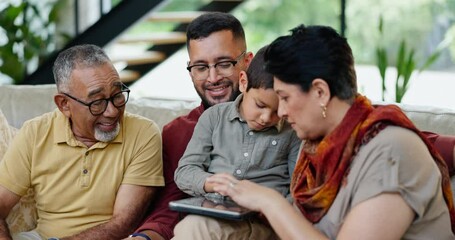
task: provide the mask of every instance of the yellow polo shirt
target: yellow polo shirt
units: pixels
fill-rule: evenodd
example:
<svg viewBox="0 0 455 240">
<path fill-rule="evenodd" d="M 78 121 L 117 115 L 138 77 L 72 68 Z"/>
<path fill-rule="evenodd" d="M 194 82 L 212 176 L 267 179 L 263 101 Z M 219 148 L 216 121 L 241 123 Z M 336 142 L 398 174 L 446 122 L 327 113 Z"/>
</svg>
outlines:
<svg viewBox="0 0 455 240">
<path fill-rule="evenodd" d="M 0 164 L 0 185 L 21 196 L 26 194 L 28 188 L 34 188 L 37 206 L 38 216 L 37 230 L 43 238 L 69 236 L 108 221 L 112 215 L 117 192 L 121 184 L 127 184 L 147 186 L 164 186 L 162 167 L 161 134 L 156 124 L 150 120 L 133 114 L 125 113 L 118 136 L 110 143 L 99 142 L 89 148 L 74 138 L 68 120 L 58 109 L 26 122 L 17 135 Z"/>
</svg>

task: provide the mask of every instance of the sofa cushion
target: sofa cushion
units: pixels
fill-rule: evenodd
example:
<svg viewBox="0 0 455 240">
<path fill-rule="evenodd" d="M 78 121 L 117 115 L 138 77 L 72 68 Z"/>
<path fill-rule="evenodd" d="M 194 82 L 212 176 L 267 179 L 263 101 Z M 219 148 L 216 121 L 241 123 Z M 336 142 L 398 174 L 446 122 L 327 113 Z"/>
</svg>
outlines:
<svg viewBox="0 0 455 240">
<path fill-rule="evenodd" d="M 10 125 L 19 129 L 25 121 L 42 114 L 54 110 L 56 106 L 53 100 L 53 96 L 57 92 L 55 84 L 50 84 L 46 85 L 6 85 L 0 86 L 0 109 L 2 109 L 5 116 L 8 120 Z M 130 95 L 130 99 L 126 106 L 126 111 L 140 115 L 151 119 L 156 122 L 160 129 L 167 123 L 179 116 L 186 114 L 192 109 L 200 104 L 200 102 L 150 98 L 136 98 L 133 91 Z"/>
<path fill-rule="evenodd" d="M 7 120 L 0 108 L 0 160 L 2 159 L 8 147 L 11 142 L 17 131 L 17 129 L 9 125 Z"/>
<path fill-rule="evenodd" d="M 48 85 L 8 85 L 0 86 L 0 108 L 7 119 L 10 125 L 16 128 L 20 128 L 24 121 L 31 119 L 44 113 L 51 111 L 56 108 L 53 100 L 53 96 L 56 92 L 55 84 L 50 84 Z"/>
<path fill-rule="evenodd" d="M 134 98 L 129 101 L 126 106 L 126 111 L 140 115 L 153 120 L 159 126 L 161 130 L 165 124 L 178 117 L 187 114 L 190 110 L 194 108 L 200 104 L 199 102 L 176 100 L 172 100 L 151 98 L 143 97 L 145 98 Z"/>
<path fill-rule="evenodd" d="M 26 195 L 22 197 L 20 201 L 15 205 L 8 216 L 6 220 L 9 227 L 11 233 L 15 233 L 23 231 L 28 231 L 34 228 L 36 224 L 37 216 L 36 208 L 35 207 L 34 194 L 32 189 L 29 189 Z M 2 160 L 7 148 L 13 139 L 13 138 L 17 132 L 17 129 L 9 125 L 6 119 L 1 110 L 0 111 L 0 161 Z"/>
<path fill-rule="evenodd" d="M 455 110 L 446 108 L 433 107 L 427 106 L 421 106 L 405 104 L 400 104 L 398 105 L 420 130 L 424 131 L 428 131 L 445 135 L 455 135 Z"/>
</svg>

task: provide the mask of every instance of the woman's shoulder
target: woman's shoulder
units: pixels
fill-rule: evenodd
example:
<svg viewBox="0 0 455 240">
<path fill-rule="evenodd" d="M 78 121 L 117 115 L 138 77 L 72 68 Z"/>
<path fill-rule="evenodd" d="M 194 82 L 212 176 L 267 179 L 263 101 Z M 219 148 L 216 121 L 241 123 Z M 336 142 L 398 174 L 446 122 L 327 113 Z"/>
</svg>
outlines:
<svg viewBox="0 0 455 240">
<path fill-rule="evenodd" d="M 395 126 L 388 126 L 380 132 L 366 144 L 361 146 L 351 165 L 349 177 L 356 184 L 365 185 L 364 191 L 372 193 L 379 193 L 385 191 L 397 191 L 402 193 L 407 192 L 411 192 L 428 187 L 433 188 L 440 184 L 440 179 L 441 175 L 437 166 L 424 141 L 413 131 L 403 128 Z"/>
<path fill-rule="evenodd" d="M 395 126 L 388 126 L 360 148 L 352 163 L 345 188 L 341 191 L 346 199 L 350 201 L 352 208 L 359 203 L 384 193 L 388 193 L 392 192 L 399 193 L 405 201 L 413 210 L 416 214 L 416 218 L 411 227 L 415 229 L 405 234 L 410 234 L 414 233 L 423 234 L 434 233 L 432 229 L 422 230 L 420 226 L 427 225 L 447 225 L 448 214 L 442 197 L 441 180 L 441 174 L 424 141 L 413 131 L 403 128 Z M 433 216 L 438 216 L 436 220 Z"/>
<path fill-rule="evenodd" d="M 411 161 L 413 165 L 418 164 L 418 165 L 423 164 L 434 163 L 433 159 L 426 145 L 419 135 L 413 131 L 408 129 L 396 126 L 388 126 L 381 131 L 367 143 L 363 146 L 361 146 L 359 153 L 362 151 L 369 153 L 375 153 L 380 154 L 382 160 L 395 162 L 399 161 L 404 164 L 407 162 Z"/>
</svg>

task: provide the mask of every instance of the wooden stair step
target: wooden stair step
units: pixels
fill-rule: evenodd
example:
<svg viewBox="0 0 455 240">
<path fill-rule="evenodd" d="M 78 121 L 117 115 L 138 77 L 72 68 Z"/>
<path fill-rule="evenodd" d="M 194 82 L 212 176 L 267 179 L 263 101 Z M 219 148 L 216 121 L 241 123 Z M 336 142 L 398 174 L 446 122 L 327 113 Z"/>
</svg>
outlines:
<svg viewBox="0 0 455 240">
<path fill-rule="evenodd" d="M 149 33 L 137 35 L 127 36 L 121 38 L 116 42 L 119 43 L 123 44 L 142 43 L 150 43 L 155 45 L 166 44 L 171 44 L 186 43 L 186 33 L 182 32 L 165 32 L 161 33 Z"/>
<path fill-rule="evenodd" d="M 139 72 L 130 70 L 123 70 L 119 72 L 120 81 L 124 83 L 128 83 L 133 82 L 139 79 L 141 75 L 140 76 Z"/>
<path fill-rule="evenodd" d="M 205 12 L 199 11 L 179 11 L 177 12 L 154 12 L 149 15 L 146 19 L 147 21 L 160 22 L 171 22 L 188 23 L 190 22 L 197 17 L 204 13 Z"/>
<path fill-rule="evenodd" d="M 126 53 L 117 53 L 110 56 L 112 62 L 126 62 L 128 66 L 129 65 L 137 65 L 154 63 L 161 62 L 166 59 L 166 57 L 164 53 L 155 51 L 145 51 L 145 52 L 133 54 Z"/>
</svg>

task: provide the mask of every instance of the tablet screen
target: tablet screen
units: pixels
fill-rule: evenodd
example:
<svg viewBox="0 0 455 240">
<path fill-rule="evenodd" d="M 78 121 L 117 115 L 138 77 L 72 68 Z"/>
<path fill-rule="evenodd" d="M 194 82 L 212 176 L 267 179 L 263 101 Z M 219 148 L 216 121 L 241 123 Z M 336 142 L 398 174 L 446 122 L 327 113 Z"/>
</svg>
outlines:
<svg viewBox="0 0 455 240">
<path fill-rule="evenodd" d="M 242 220 L 251 217 L 257 213 L 247 209 L 239 206 L 231 200 L 220 197 L 190 197 L 190 198 L 174 201 L 172 201 L 168 204 L 171 210 L 189 213 L 214 217 L 235 220 Z"/>
</svg>

